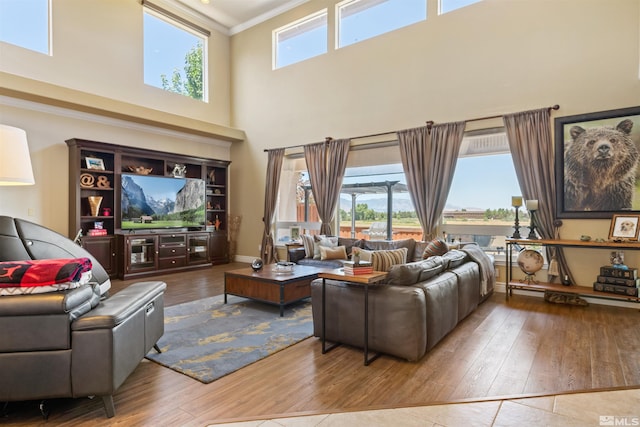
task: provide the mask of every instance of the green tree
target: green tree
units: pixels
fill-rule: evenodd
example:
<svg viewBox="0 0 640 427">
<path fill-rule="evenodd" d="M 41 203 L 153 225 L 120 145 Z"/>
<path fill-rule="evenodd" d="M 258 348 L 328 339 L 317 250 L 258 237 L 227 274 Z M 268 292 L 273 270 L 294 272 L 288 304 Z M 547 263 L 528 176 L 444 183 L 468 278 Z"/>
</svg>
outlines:
<svg viewBox="0 0 640 427">
<path fill-rule="evenodd" d="M 199 100 L 203 100 L 203 49 L 202 42 L 198 41 L 196 45 L 188 51 L 185 57 L 185 61 L 184 70 L 185 76 L 184 80 L 179 69 L 174 69 L 170 82 L 165 74 L 161 74 L 162 87 L 166 90 L 184 95 Z"/>
</svg>

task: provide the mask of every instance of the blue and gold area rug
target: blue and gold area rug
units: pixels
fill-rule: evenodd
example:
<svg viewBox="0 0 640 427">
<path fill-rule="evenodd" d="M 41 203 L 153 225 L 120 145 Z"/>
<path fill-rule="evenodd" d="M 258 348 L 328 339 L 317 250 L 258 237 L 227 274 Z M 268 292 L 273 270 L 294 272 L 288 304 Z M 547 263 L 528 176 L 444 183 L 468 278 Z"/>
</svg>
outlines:
<svg viewBox="0 0 640 427">
<path fill-rule="evenodd" d="M 279 307 L 228 295 L 228 304 L 224 304 L 224 296 L 217 296 L 165 308 L 165 332 L 157 343 L 163 352 L 159 354 L 152 349 L 146 357 L 155 362 L 205 383 L 209 383 L 219 378 L 303 340 L 312 335 L 313 327 L 310 302 L 305 302 L 285 308 L 284 317 L 279 317 Z"/>
</svg>

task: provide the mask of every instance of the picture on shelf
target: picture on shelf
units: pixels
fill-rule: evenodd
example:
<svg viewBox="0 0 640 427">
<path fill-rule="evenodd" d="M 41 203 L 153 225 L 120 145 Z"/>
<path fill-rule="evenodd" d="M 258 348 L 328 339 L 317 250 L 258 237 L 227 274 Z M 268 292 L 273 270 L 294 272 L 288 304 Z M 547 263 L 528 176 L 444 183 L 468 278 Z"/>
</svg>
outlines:
<svg viewBox="0 0 640 427">
<path fill-rule="evenodd" d="M 614 214 L 611 223 L 609 235 L 609 240 L 621 240 L 638 241 L 638 227 L 640 220 L 640 215 L 624 215 Z"/>
<path fill-rule="evenodd" d="M 86 163 L 86 168 L 89 169 L 101 170 L 105 170 L 105 167 L 103 159 L 90 157 L 86 157 L 85 159 Z"/>
<path fill-rule="evenodd" d="M 296 226 L 294 226 L 289 228 L 290 232 L 290 237 L 291 241 L 299 241 L 301 238 L 301 232 L 300 227 Z"/>
</svg>

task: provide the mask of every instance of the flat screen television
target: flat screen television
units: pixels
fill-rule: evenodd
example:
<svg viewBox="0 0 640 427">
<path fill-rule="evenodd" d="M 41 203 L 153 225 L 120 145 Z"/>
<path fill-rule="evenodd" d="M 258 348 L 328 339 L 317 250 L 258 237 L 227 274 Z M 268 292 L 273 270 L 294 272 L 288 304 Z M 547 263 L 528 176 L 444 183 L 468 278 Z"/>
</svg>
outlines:
<svg viewBox="0 0 640 427">
<path fill-rule="evenodd" d="M 204 228 L 206 219 L 205 206 L 205 181 L 200 179 L 166 177 L 162 176 L 129 174 L 123 173 L 121 177 L 121 229 L 133 230 L 138 229 L 191 228 Z"/>
</svg>

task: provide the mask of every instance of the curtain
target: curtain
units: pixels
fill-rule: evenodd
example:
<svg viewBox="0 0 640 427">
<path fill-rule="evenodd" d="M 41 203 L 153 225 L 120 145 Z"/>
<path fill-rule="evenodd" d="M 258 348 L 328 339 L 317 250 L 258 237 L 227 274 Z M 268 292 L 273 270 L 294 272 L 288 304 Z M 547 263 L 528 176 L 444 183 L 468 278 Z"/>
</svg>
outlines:
<svg viewBox="0 0 640 427">
<path fill-rule="evenodd" d="M 278 261 L 277 251 L 274 244 L 273 231 L 273 223 L 277 200 L 281 170 L 284 157 L 284 148 L 268 150 L 268 158 L 265 189 L 265 198 L 263 218 L 264 226 L 261 248 L 261 258 L 265 264 L 270 264 Z"/>
<path fill-rule="evenodd" d="M 549 108 L 535 110 L 505 115 L 504 120 L 511 152 L 518 181 L 525 200 L 537 199 L 540 203 L 535 215 L 535 224 L 541 237 L 545 239 L 559 239 L 559 230 L 555 223 L 554 215 L 556 210 L 555 198 L 556 192 L 554 177 L 554 152 L 551 139 L 550 112 Z M 560 271 L 567 275 L 572 283 L 574 282 L 561 249 L 549 247 L 548 254 L 550 261 L 549 269 L 550 279 L 553 280 L 555 275 L 559 274 L 557 264 L 559 263 Z"/>
<path fill-rule="evenodd" d="M 427 126 L 397 132 L 402 162 L 407 181 L 407 187 L 423 231 L 423 240 L 427 241 L 435 238 L 440 218 L 444 209 L 455 170 L 458 155 L 464 132 L 465 122 L 454 122 L 434 125 L 430 132 Z"/>
<path fill-rule="evenodd" d="M 310 144 L 304 147 L 305 159 L 309 174 L 311 189 L 321 221 L 320 234 L 332 235 L 332 225 L 339 197 L 347 162 L 350 140 L 346 139 L 334 140 L 328 139 L 324 143 Z"/>
</svg>

